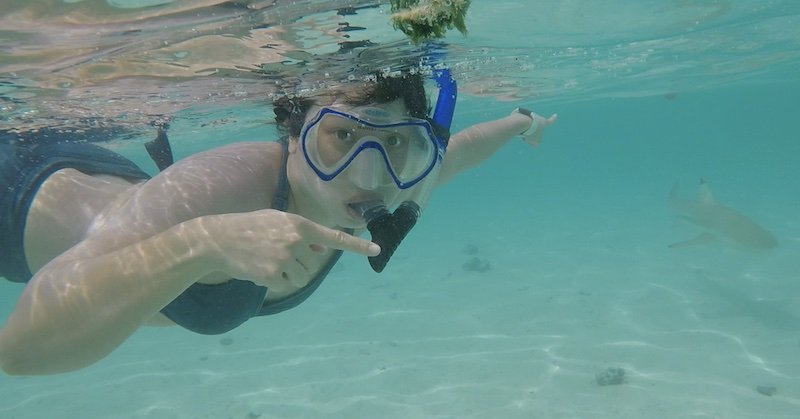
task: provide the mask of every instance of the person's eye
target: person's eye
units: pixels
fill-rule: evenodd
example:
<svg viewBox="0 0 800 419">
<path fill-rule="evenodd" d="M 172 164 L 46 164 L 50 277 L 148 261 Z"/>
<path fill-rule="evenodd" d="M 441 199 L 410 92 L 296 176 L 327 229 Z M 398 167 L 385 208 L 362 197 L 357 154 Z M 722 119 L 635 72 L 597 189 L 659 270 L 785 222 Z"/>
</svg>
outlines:
<svg viewBox="0 0 800 419">
<path fill-rule="evenodd" d="M 386 144 L 392 147 L 398 147 L 403 145 L 403 139 L 399 135 L 393 134 L 386 138 Z"/>
<path fill-rule="evenodd" d="M 338 129 L 336 130 L 335 130 L 333 134 L 334 134 L 335 138 L 341 141 L 351 141 L 352 139 L 352 134 L 350 131 L 342 129 Z"/>
</svg>

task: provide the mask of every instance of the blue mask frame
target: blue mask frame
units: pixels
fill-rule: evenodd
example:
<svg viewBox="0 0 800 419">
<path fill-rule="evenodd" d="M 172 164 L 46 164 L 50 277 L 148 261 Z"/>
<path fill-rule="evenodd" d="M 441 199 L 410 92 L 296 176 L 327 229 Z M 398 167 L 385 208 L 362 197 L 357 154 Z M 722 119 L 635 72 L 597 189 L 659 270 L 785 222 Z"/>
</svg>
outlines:
<svg viewBox="0 0 800 419">
<path fill-rule="evenodd" d="M 332 173 L 325 173 L 313 164 L 309 165 L 322 180 L 329 181 L 344 171 L 361 151 L 371 148 L 379 151 L 393 180 L 399 189 L 408 189 L 422 180 L 432 171 L 436 164 L 443 160 L 446 150 L 457 98 L 457 84 L 448 68 L 434 70 L 432 77 L 436 83 L 439 90 L 436 103 L 431 121 L 437 125 L 440 130 L 435 130 L 428 126 L 424 127 L 435 141 L 438 155 L 426 168 L 422 174 L 407 182 L 401 181 L 394 171 L 388 158 L 380 145 L 371 141 L 361 144 L 339 168 Z M 301 134 L 301 148 L 308 163 L 312 161 L 306 148 L 304 138 L 307 134 L 310 127 L 316 123 L 327 113 L 332 113 L 349 118 L 376 128 L 382 128 L 391 127 L 391 125 L 382 126 L 368 123 L 345 113 L 329 108 L 324 108 L 318 116 L 303 127 Z M 448 134 L 442 136 L 441 130 Z"/>
<path fill-rule="evenodd" d="M 422 180 L 432 171 L 436 164 L 443 160 L 446 144 L 435 132 L 428 121 L 419 119 L 414 122 L 410 121 L 386 124 L 378 124 L 366 121 L 348 113 L 324 106 L 319 112 L 316 117 L 306 124 L 300 134 L 301 149 L 306 160 L 319 178 L 325 181 L 330 181 L 343 172 L 362 151 L 369 149 L 374 149 L 379 152 L 394 182 L 399 189 L 408 189 Z M 331 172 L 327 172 L 317 166 L 309 153 L 307 136 L 314 126 L 320 122 L 325 116 L 330 114 L 348 119 L 361 125 L 377 129 L 384 129 L 402 126 L 414 125 L 419 127 L 427 133 L 428 140 L 433 142 L 435 149 L 435 155 L 420 174 L 409 180 L 401 180 L 400 176 L 395 172 L 392 164 L 383 147 L 380 143 L 371 140 L 363 142 L 355 149 L 349 152 L 349 157 Z"/>
</svg>

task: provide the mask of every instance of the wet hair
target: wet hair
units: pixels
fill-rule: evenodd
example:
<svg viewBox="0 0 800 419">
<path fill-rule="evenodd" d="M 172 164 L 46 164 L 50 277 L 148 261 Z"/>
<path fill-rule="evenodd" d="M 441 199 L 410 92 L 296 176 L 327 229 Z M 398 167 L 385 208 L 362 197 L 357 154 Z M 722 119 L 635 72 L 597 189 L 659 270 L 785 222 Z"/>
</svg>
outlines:
<svg viewBox="0 0 800 419">
<path fill-rule="evenodd" d="M 424 87 L 423 75 L 407 73 L 396 77 L 390 77 L 379 74 L 374 79 L 356 88 L 349 86 L 339 89 L 334 89 L 329 93 L 321 96 L 317 100 L 307 97 L 295 97 L 284 96 L 277 99 L 273 102 L 273 108 L 278 129 L 281 134 L 298 137 L 305 122 L 309 109 L 314 105 L 327 105 L 336 100 L 352 106 L 362 106 L 370 104 L 380 104 L 392 102 L 401 99 L 410 116 L 418 118 L 427 119 L 431 108 Z"/>
</svg>

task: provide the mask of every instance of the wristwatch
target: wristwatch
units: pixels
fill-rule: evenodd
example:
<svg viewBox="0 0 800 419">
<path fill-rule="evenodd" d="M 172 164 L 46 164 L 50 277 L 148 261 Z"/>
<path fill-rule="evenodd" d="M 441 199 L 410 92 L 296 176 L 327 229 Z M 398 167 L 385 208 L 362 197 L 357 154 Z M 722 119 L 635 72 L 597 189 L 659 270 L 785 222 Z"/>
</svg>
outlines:
<svg viewBox="0 0 800 419">
<path fill-rule="evenodd" d="M 538 127 L 538 125 L 533 113 L 529 110 L 525 108 L 519 107 L 514 110 L 514 112 L 527 116 L 531 119 L 531 125 L 524 131 L 519 135 L 524 136 L 534 133 Z"/>
</svg>

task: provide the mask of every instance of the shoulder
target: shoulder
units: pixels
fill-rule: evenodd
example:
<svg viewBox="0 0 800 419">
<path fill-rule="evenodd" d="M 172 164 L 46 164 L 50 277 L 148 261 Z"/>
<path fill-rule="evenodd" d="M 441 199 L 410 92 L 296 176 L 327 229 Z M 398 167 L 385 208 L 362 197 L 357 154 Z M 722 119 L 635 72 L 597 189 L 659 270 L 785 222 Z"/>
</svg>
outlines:
<svg viewBox="0 0 800 419">
<path fill-rule="evenodd" d="M 282 151 L 282 147 L 280 143 L 276 142 L 242 142 L 223 146 L 195 154 L 187 157 L 176 163 L 175 165 L 184 166 L 182 170 L 185 170 L 185 166 L 198 162 L 205 164 L 209 164 L 225 166 L 234 165 L 240 165 L 244 164 L 248 168 L 252 168 L 265 167 L 279 165 L 281 161 Z"/>
<path fill-rule="evenodd" d="M 282 170 L 282 145 L 276 142 L 249 142 L 228 145 L 195 154 L 180 160 L 145 183 L 138 187 L 132 200 L 138 202 L 157 202 L 164 212 L 174 214 L 170 218 L 180 220 L 202 215 L 251 211 L 265 208 L 270 204 L 277 180 Z"/>
<path fill-rule="evenodd" d="M 174 178 L 202 176 L 211 181 L 221 178 L 231 181 L 245 181 L 255 178 L 259 178 L 260 182 L 264 183 L 264 177 L 276 177 L 281 168 L 282 154 L 282 145 L 276 142 L 247 142 L 231 144 L 195 154 L 180 160 L 162 173 L 168 177 Z"/>
<path fill-rule="evenodd" d="M 154 235 L 182 222 L 198 217 L 217 214 L 249 212 L 269 207 L 281 168 L 282 144 L 271 142 L 253 142 L 232 144 L 194 154 L 178 161 L 146 182 L 132 187 L 128 193 L 106 206 L 105 210 L 94 219 L 82 245 L 91 246 L 95 243 L 106 243 L 127 244 Z"/>
</svg>

